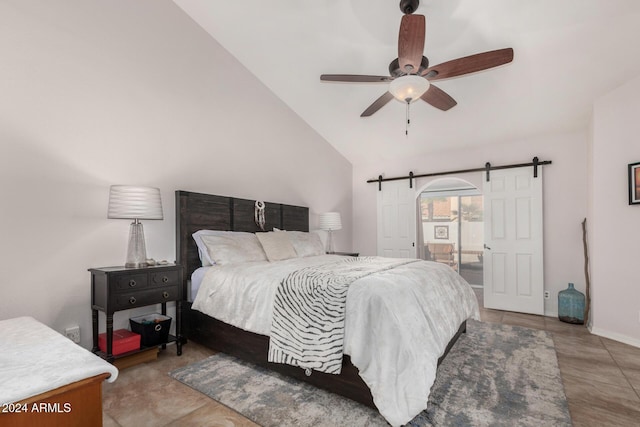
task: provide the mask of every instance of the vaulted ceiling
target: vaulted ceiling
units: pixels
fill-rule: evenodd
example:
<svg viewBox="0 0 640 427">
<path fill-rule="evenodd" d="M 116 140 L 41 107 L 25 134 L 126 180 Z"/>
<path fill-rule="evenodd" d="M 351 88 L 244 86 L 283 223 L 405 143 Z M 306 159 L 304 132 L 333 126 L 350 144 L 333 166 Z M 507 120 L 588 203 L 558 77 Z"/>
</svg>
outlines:
<svg viewBox="0 0 640 427">
<path fill-rule="evenodd" d="M 388 83 L 321 83 L 319 75 L 329 73 L 388 75 L 388 65 L 397 55 L 398 32 L 402 16 L 398 0 L 322 0 L 318 1 L 264 0 L 223 1 L 200 0 L 173 0 L 189 15 L 305 121 L 354 164 L 422 155 L 438 151 L 517 140 L 527 136 L 587 128 L 594 100 L 630 79 L 640 75 L 640 0 L 423 0 L 415 13 L 426 16 L 425 55 L 432 65 L 476 53 L 508 47 L 514 48 L 514 62 L 493 69 L 437 82 L 437 86 L 453 97 L 459 104 L 445 113 L 419 100 L 411 105 L 409 135 L 405 136 L 406 108 L 400 101 L 392 101 L 370 117 L 361 119 L 360 114 L 387 89 Z"/>
</svg>

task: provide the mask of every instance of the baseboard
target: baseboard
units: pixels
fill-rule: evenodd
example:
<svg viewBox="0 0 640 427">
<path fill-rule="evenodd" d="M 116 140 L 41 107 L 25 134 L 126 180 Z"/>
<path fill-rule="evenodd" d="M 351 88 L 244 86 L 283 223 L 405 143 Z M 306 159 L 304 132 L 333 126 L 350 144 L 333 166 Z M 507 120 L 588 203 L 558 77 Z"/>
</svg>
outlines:
<svg viewBox="0 0 640 427">
<path fill-rule="evenodd" d="M 591 327 L 590 330 L 591 333 L 599 336 L 607 338 L 612 340 L 621 342 L 632 346 L 640 348 L 640 340 L 620 334 L 613 332 L 607 331 L 599 328 Z"/>
</svg>

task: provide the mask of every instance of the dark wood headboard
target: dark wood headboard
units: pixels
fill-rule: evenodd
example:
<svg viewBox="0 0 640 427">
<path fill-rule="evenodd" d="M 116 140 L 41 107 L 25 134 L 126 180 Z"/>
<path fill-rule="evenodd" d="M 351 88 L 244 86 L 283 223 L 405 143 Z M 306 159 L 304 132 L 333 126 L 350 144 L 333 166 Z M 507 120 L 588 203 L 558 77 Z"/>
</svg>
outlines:
<svg viewBox="0 0 640 427">
<path fill-rule="evenodd" d="M 176 194 L 176 262 L 182 265 L 184 270 L 183 295 L 187 295 L 187 281 L 195 270 L 201 266 L 196 244 L 192 237 L 193 233 L 201 229 L 253 232 L 263 231 L 255 224 L 254 217 L 255 201 L 224 196 L 211 195 L 178 190 Z M 274 228 L 293 231 L 309 231 L 309 208 L 269 202 L 265 202 L 265 231 L 270 231 Z"/>
</svg>

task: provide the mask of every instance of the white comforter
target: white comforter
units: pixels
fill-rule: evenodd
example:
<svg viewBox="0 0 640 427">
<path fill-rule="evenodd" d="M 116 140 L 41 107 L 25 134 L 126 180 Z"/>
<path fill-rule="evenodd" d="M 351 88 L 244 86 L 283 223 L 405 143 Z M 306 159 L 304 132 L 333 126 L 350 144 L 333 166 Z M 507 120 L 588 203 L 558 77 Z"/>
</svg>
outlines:
<svg viewBox="0 0 640 427">
<path fill-rule="evenodd" d="M 371 390 L 377 408 L 389 423 L 395 426 L 405 424 L 426 408 L 431 387 L 435 379 L 437 361 L 462 322 L 470 317 L 479 320 L 477 301 L 471 288 L 460 276 L 444 264 L 422 261 L 404 265 L 359 279 L 350 286 L 347 299 L 344 351 L 359 370 L 360 375 Z M 286 274 L 303 267 L 336 261 L 335 254 L 273 262 L 255 262 L 211 267 L 205 276 L 193 304 L 193 308 L 224 322 L 258 334 L 269 335 L 274 296 L 278 284 Z"/>
<path fill-rule="evenodd" d="M 62 335 L 31 317 L 21 317 L 0 321 L 0 404 L 13 403 L 77 381 L 104 373 L 109 373 L 108 382 L 114 382 L 118 375 L 117 368 L 89 351 L 81 347 Z"/>
</svg>

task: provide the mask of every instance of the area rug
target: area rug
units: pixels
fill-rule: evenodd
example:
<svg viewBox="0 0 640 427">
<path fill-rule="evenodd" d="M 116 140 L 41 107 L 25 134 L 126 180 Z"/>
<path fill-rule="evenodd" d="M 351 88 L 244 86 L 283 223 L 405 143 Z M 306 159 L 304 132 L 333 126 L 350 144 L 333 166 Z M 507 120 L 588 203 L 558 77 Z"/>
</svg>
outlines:
<svg viewBox="0 0 640 427">
<path fill-rule="evenodd" d="M 466 335 L 462 335 L 438 369 L 437 378 L 430 395 L 428 408 L 410 422 L 408 426 L 571 426 L 571 420 L 558 366 L 553 340 L 548 332 L 507 325 L 469 321 Z M 169 373 L 176 379 L 240 413 L 244 416 L 265 427 L 346 426 L 387 426 L 386 421 L 374 410 L 345 398 L 222 354 L 216 355 Z"/>
</svg>

